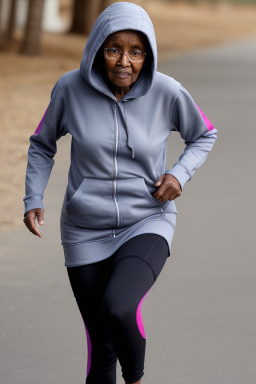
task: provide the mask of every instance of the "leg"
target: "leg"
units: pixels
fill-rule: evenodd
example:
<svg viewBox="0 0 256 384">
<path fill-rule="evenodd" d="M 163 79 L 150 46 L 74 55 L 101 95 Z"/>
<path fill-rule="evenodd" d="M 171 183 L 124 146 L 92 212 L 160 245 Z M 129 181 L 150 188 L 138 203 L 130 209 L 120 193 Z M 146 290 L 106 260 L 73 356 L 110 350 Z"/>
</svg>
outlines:
<svg viewBox="0 0 256 384">
<path fill-rule="evenodd" d="M 101 305 L 102 297 L 113 267 L 113 258 L 109 258 L 100 262 L 77 267 L 68 267 L 67 270 L 74 295 L 84 322 L 86 333 L 88 349 L 87 360 L 87 365 L 86 384 L 116 384 L 116 369 L 117 357 L 112 342 L 111 336 L 106 327 L 101 316 Z"/>
<path fill-rule="evenodd" d="M 140 380 L 144 373 L 144 367 L 146 340 L 141 313 L 141 307 L 143 299 L 156 280 L 162 269 L 168 255 L 168 245 L 166 241 L 162 236 L 150 233 L 137 236 L 131 239 L 124 244 L 116 251 L 113 270 L 111 276 L 104 293 L 102 304 L 102 312 L 111 333 L 114 347 L 122 369 L 122 376 L 126 383 L 140 383 Z"/>
</svg>

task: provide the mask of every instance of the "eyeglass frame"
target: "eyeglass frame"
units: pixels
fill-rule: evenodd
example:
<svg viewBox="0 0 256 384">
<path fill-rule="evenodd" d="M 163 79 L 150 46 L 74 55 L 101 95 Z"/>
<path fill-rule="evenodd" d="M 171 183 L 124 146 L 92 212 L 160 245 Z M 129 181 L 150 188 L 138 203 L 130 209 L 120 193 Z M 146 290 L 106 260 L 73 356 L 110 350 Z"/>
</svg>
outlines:
<svg viewBox="0 0 256 384">
<path fill-rule="evenodd" d="M 127 56 L 129 61 L 132 62 L 142 62 L 143 60 L 144 59 L 137 61 L 130 60 L 129 56 L 128 55 L 129 52 L 132 52 L 130 51 L 123 52 L 120 50 L 116 48 L 114 49 L 116 49 L 120 52 L 121 56 L 120 55 L 119 59 L 112 58 L 106 57 L 107 59 L 112 60 L 117 60 L 117 61 L 121 60 L 121 59 L 125 53 Z M 139 50 L 139 51 L 144 54 L 144 58 L 146 56 L 146 52 L 144 51 Z M 112 48 L 109 48 L 105 47 L 104 50 L 105 53 L 108 50 Z"/>
</svg>

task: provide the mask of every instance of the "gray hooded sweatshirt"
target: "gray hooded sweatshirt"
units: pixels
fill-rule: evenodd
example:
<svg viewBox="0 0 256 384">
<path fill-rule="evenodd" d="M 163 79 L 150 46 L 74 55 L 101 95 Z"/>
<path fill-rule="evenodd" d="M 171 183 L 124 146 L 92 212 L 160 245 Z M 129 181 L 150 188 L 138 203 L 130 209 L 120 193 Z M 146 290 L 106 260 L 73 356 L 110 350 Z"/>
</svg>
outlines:
<svg viewBox="0 0 256 384">
<path fill-rule="evenodd" d="M 35 132 L 30 136 L 24 198 L 25 212 L 35 208 L 44 208 L 42 201 L 54 162 L 54 156 L 57 150 L 56 141 L 68 133 L 72 136 L 71 147 L 71 159 L 66 190 L 62 207 L 60 221 L 61 242 L 64 250 L 65 266 L 85 265 L 108 258 L 126 241 L 135 236 L 144 233 L 155 233 L 164 237 L 168 243 L 170 257 L 172 237 L 175 229 L 177 211 L 174 200 L 167 200 L 163 203 L 152 196 L 158 188 L 153 185 L 162 174 L 171 174 L 178 180 L 182 189 L 187 181 L 191 179 L 197 168 L 203 164 L 217 137 L 217 131 L 197 105 L 187 90 L 175 79 L 157 71 L 157 46 L 154 28 L 150 18 L 144 9 L 134 3 L 121 2 L 113 4 L 104 10 L 94 24 L 85 47 L 80 68 L 66 73 L 58 79 L 52 90 L 50 102 L 42 119 Z M 103 43 L 110 33 L 128 29 L 140 31 L 148 38 L 149 49 L 143 66 L 135 83 L 119 102 L 110 89 L 106 75 L 102 54 Z M 187 146 L 179 159 L 170 169 L 166 169 L 166 155 L 167 141 L 172 131 L 178 131 Z"/>
</svg>

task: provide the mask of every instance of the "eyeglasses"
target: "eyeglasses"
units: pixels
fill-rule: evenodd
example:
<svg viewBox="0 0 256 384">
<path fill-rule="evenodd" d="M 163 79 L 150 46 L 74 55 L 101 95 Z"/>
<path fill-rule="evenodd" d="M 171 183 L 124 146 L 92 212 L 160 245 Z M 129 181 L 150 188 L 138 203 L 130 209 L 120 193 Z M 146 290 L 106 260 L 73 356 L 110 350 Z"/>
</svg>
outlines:
<svg viewBox="0 0 256 384">
<path fill-rule="evenodd" d="M 104 48 L 105 57 L 108 59 L 115 60 L 119 61 L 123 55 L 123 54 L 127 54 L 128 58 L 129 61 L 134 62 L 139 62 L 143 60 L 146 54 L 146 52 L 143 52 L 139 50 L 134 50 L 127 52 L 122 52 L 119 50 L 115 48 Z"/>
</svg>

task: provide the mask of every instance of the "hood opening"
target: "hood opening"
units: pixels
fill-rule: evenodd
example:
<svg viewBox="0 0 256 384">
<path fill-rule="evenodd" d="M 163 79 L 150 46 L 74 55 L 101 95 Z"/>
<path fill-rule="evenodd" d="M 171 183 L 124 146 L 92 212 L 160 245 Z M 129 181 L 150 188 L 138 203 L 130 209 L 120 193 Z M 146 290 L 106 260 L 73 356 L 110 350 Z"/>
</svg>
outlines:
<svg viewBox="0 0 256 384">
<path fill-rule="evenodd" d="M 99 73 L 102 77 L 109 88 L 111 91 L 111 83 L 109 79 L 105 68 L 104 49 L 104 41 L 96 53 L 95 56 L 92 66 L 91 73 L 92 77 L 94 77 L 94 74 Z M 137 82 L 138 82 L 141 77 L 145 75 L 150 76 L 153 70 L 154 64 L 154 59 L 151 47 L 150 46 L 147 36 L 144 34 L 145 38 L 146 36 L 146 41 L 147 41 L 145 50 L 146 52 L 146 57 L 141 70 L 135 83 L 133 83 L 130 87 L 131 90 Z"/>
</svg>

